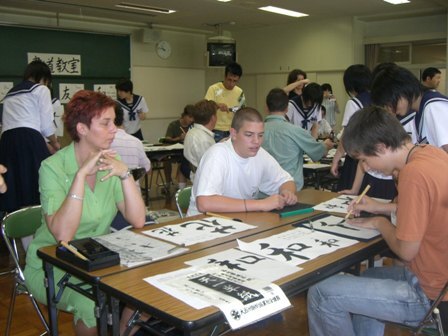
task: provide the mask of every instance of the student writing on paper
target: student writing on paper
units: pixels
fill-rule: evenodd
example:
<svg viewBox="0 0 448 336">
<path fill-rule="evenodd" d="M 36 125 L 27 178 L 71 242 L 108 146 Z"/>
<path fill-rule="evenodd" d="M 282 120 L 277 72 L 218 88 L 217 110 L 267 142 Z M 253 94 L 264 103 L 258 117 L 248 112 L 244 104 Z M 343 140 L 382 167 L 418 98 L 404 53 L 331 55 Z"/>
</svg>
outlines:
<svg viewBox="0 0 448 336">
<path fill-rule="evenodd" d="M 295 181 L 297 190 L 301 190 L 304 184 L 303 171 L 303 156 L 306 152 L 313 161 L 317 161 L 327 154 L 328 150 L 333 148 L 333 142 L 328 139 L 323 142 L 318 142 L 313 138 L 309 132 L 300 127 L 287 122 L 285 117 L 288 110 L 288 95 L 281 89 L 277 88 L 270 91 L 265 99 L 269 114 L 265 119 L 265 129 L 262 147 L 275 158 L 282 168 L 292 175 Z"/>
<path fill-rule="evenodd" d="M 348 223 L 367 228 L 377 229 L 395 254 L 404 261 L 404 266 L 370 268 L 359 277 L 348 275 L 337 275 L 327 279 L 310 288 L 308 295 L 308 314 L 310 335 L 384 335 L 384 321 L 415 325 L 422 319 L 448 279 L 448 269 L 445 264 L 448 259 L 446 215 L 448 211 L 448 177 L 446 173 L 448 169 L 448 157 L 444 151 L 430 145 L 422 146 L 414 144 L 395 116 L 378 107 L 370 107 L 357 112 L 351 119 L 344 132 L 343 139 L 345 149 L 367 169 L 373 169 L 389 175 L 398 175 L 398 196 L 396 210 L 396 227 L 385 216 L 352 219 Z M 367 199 L 356 205 L 352 205 L 355 212 L 364 209 Z M 448 293 L 438 307 L 446 307 L 448 300 Z M 442 308 L 442 320 L 447 318 Z"/>
<path fill-rule="evenodd" d="M 204 212 L 233 212 L 256 211 L 269 211 L 275 209 L 281 209 L 285 206 L 295 204 L 297 201 L 295 184 L 290 174 L 283 170 L 276 160 L 261 147 L 264 131 L 264 125 L 262 117 L 258 111 L 252 108 L 243 108 L 235 113 L 230 130 L 230 139 L 210 147 L 201 159 L 194 181 L 188 212 L 188 216 Z M 269 196 L 263 199 L 258 199 L 261 193 Z"/>
<path fill-rule="evenodd" d="M 64 123 L 73 141 L 71 144 L 44 161 L 39 171 L 39 182 L 43 215 L 42 223 L 28 249 L 26 261 L 25 275 L 28 288 L 39 302 L 46 304 L 46 291 L 42 285 L 45 277 L 41 259 L 35 254 L 38 248 L 55 244 L 60 241 L 66 241 L 109 234 L 111 222 L 118 210 L 133 227 L 139 228 L 143 226 L 145 221 L 145 210 L 144 203 L 127 165 L 118 159 L 115 152 L 109 149 L 117 130 L 114 123 L 115 117 L 114 107 L 115 103 L 112 99 L 98 92 L 82 90 L 76 93 L 66 107 Z M 76 335 L 96 335 L 96 318 L 94 314 L 94 301 L 68 288 L 64 292 L 57 307 L 74 314 L 74 326 Z M 65 273 L 55 267 L 54 274 L 56 284 Z M 129 318 L 131 311 L 126 309 L 124 315 Z M 72 278 L 71 281 L 79 281 Z"/>
</svg>

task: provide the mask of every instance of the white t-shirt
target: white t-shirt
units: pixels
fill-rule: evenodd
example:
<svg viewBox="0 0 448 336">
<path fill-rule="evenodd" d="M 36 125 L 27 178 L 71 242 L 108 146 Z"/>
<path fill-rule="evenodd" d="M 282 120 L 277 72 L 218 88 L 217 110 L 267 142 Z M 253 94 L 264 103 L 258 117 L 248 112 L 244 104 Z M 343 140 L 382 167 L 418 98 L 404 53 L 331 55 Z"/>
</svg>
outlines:
<svg viewBox="0 0 448 336">
<path fill-rule="evenodd" d="M 187 133 L 184 140 L 184 151 L 183 149 L 184 156 L 193 166 L 198 167 L 201 159 L 206 150 L 215 144 L 214 133 L 201 124 L 194 124 L 193 126 Z M 194 175 L 193 170 L 190 174 L 190 178 L 193 183 L 194 181 Z"/>
<path fill-rule="evenodd" d="M 196 205 L 196 196 L 204 196 L 219 195 L 239 199 L 256 199 L 260 192 L 269 195 L 277 194 L 281 186 L 285 183 L 293 180 L 290 174 L 283 170 L 276 160 L 264 149 L 260 148 L 256 156 L 248 158 L 242 158 L 235 152 L 231 139 L 224 142 L 216 144 L 208 149 L 201 159 L 194 182 L 188 212 L 188 216 L 199 214 Z"/>
</svg>

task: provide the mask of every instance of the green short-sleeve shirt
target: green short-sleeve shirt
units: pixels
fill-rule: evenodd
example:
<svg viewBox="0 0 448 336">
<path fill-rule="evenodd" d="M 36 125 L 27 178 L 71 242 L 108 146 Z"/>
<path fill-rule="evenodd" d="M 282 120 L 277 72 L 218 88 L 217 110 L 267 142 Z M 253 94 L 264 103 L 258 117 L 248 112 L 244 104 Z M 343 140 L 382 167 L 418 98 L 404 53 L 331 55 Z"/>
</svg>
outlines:
<svg viewBox="0 0 448 336">
<path fill-rule="evenodd" d="M 39 172 L 39 184 L 42 209 L 42 223 L 28 249 L 27 253 L 25 275 L 30 290 L 39 301 L 45 300 L 45 290 L 40 280 L 43 276 L 42 262 L 36 253 L 39 248 L 57 243 L 47 226 L 44 218 L 44 214 L 52 215 L 60 208 L 70 190 L 74 178 L 79 168 L 75 158 L 74 145 L 73 143 L 42 162 Z M 97 172 L 95 187 L 93 192 L 86 182 L 82 213 L 80 223 L 74 239 L 78 239 L 106 234 L 110 232 L 110 225 L 118 210 L 117 206 L 124 198 L 120 178 L 112 177 L 103 182 L 99 181 L 108 172 Z M 55 272 L 56 279 L 59 272 Z"/>
</svg>

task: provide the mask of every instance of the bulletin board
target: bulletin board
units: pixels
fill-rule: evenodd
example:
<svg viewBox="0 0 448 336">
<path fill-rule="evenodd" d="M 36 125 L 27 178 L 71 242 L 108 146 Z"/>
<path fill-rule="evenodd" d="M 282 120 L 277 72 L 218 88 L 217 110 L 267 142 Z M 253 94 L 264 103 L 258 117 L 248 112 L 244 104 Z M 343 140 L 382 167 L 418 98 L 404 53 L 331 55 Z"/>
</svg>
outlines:
<svg viewBox="0 0 448 336">
<path fill-rule="evenodd" d="M 53 90 L 56 97 L 60 96 L 59 83 L 83 84 L 85 89 L 93 90 L 93 84 L 115 84 L 120 78 L 130 78 L 130 36 L 114 35 L 32 28 L 0 26 L 0 36 L 3 45 L 0 66 L 0 82 L 12 82 L 17 85 L 22 79 L 23 73 L 28 63 L 27 53 L 72 54 L 81 55 L 82 69 L 81 76 L 53 76 Z"/>
</svg>

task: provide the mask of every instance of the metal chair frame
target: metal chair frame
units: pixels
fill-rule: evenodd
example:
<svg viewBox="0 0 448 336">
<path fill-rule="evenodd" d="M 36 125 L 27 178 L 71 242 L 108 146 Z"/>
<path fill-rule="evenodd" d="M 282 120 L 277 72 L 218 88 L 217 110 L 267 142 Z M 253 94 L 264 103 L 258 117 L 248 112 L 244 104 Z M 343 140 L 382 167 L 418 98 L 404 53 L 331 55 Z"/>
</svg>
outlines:
<svg viewBox="0 0 448 336">
<path fill-rule="evenodd" d="M 5 331 L 5 335 L 9 335 L 11 326 L 15 303 L 17 295 L 26 294 L 29 298 L 37 313 L 46 331 L 44 334 L 50 333 L 48 324 L 44 316 L 35 299 L 26 286 L 25 279 L 21 265 L 16 240 L 33 234 L 41 224 L 41 206 L 31 206 L 8 214 L 3 217 L 1 225 L 2 234 L 5 238 L 6 245 L 14 262 L 15 267 L 14 272 L 14 284 L 12 289 L 6 327 Z M 19 222 L 21 223 L 20 228 L 15 227 Z"/>
<path fill-rule="evenodd" d="M 413 326 L 405 325 L 400 323 L 388 322 L 387 323 L 410 330 L 413 335 L 434 335 L 445 336 L 439 311 L 438 306 L 448 291 L 448 281 L 447 281 L 436 299 L 434 300 L 426 314 L 419 324 L 417 326 Z"/>
</svg>

